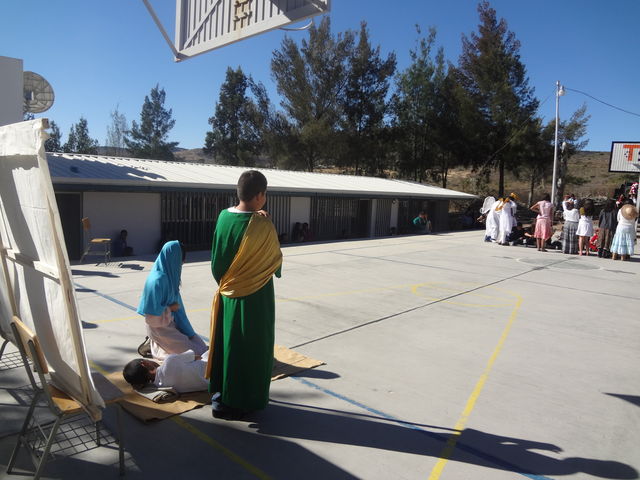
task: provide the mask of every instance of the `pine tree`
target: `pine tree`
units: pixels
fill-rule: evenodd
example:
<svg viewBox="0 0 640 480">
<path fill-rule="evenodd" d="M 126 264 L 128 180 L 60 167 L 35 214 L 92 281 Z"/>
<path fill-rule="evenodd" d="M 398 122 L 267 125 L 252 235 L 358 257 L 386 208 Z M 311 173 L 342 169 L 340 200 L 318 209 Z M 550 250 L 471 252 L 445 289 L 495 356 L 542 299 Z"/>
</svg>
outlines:
<svg viewBox="0 0 640 480">
<path fill-rule="evenodd" d="M 213 129 L 206 134 L 204 152 L 213 155 L 218 163 L 233 165 L 253 166 L 256 159 L 262 151 L 262 135 L 265 124 L 264 114 L 247 94 L 248 90 L 253 91 L 258 90 L 264 95 L 261 102 L 265 102 L 268 114 L 268 99 L 263 86 L 262 89 L 243 73 L 242 69 L 238 66 L 237 70 L 227 68 L 225 80 L 221 86 L 219 98 L 215 108 L 215 115 L 208 120 Z"/>
<path fill-rule="evenodd" d="M 51 121 L 49 124 L 49 128 L 51 132 L 48 139 L 45 142 L 45 152 L 62 152 L 63 150 L 61 144 L 61 133 L 59 128 L 55 121 Z"/>
<path fill-rule="evenodd" d="M 140 125 L 134 119 L 131 129 L 125 138 L 125 143 L 133 157 L 163 160 L 174 160 L 173 149 L 179 142 L 167 142 L 168 133 L 176 123 L 172 118 L 172 109 L 166 110 L 164 106 L 166 95 L 165 90 L 160 88 L 158 84 L 151 90 L 150 95 L 145 97 L 140 116 Z"/>
<path fill-rule="evenodd" d="M 484 0 L 478 7 L 480 22 L 478 33 L 472 33 L 470 38 L 463 36 L 462 54 L 459 59 L 459 80 L 473 101 L 481 119 L 476 126 L 476 131 L 480 133 L 479 141 L 473 145 L 476 155 L 476 167 L 480 168 L 488 166 L 497 168 L 499 173 L 499 196 L 504 195 L 504 180 L 505 168 L 515 169 L 525 155 L 524 132 L 536 122 L 532 117 L 538 109 L 538 102 L 533 93 L 533 88 L 529 87 L 525 66 L 521 61 L 519 52 L 520 44 L 504 19 L 497 20 L 496 11 Z"/>
<path fill-rule="evenodd" d="M 380 53 L 380 47 L 373 48 L 370 43 L 368 30 L 365 22 L 362 21 L 357 43 L 348 57 L 347 80 L 342 107 L 344 112 L 342 126 L 345 136 L 344 163 L 353 167 L 356 175 L 360 174 L 362 169 L 370 174 L 382 173 L 384 166 L 383 132 L 385 128 L 384 120 L 389 108 L 387 97 L 390 79 L 395 71 L 396 59 L 395 54 L 391 53 L 383 60 Z"/>
<path fill-rule="evenodd" d="M 272 74 L 282 99 L 281 104 L 290 122 L 290 134 L 286 137 L 289 145 L 286 149 L 294 155 L 289 160 L 292 167 L 313 171 L 321 159 L 333 161 L 337 139 L 336 127 L 341 116 L 341 100 L 345 94 L 347 62 L 348 57 L 353 47 L 353 32 L 347 32 L 335 36 L 331 35 L 329 18 L 325 17 L 318 27 L 312 26 L 309 30 L 308 40 L 302 40 L 300 48 L 290 37 L 285 37 L 279 50 L 274 51 L 271 64 Z"/>
<path fill-rule="evenodd" d="M 438 49 L 434 58 L 432 52 L 434 47 L 436 33 L 434 28 L 430 28 L 428 36 L 419 38 L 417 48 L 410 51 L 411 65 L 397 76 L 397 85 L 393 100 L 395 118 L 394 123 L 397 134 L 398 164 L 399 173 L 403 176 L 412 178 L 416 181 L 425 180 L 428 170 L 432 168 L 436 152 L 436 140 L 435 125 L 440 109 L 438 93 L 446 75 L 443 48 Z"/>
<path fill-rule="evenodd" d="M 556 199 L 551 199 L 558 204 L 563 196 L 566 183 L 568 168 L 568 159 L 577 152 L 584 149 L 589 141 L 583 139 L 587 132 L 587 126 L 590 116 L 586 114 L 587 108 L 585 103 L 579 109 L 574 112 L 568 121 L 560 122 L 558 126 L 558 139 L 559 145 L 563 146 L 559 153 L 559 159 L 556 183 Z M 555 118 L 549 125 L 549 129 L 553 128 L 555 131 Z"/>
<path fill-rule="evenodd" d="M 78 123 L 71 126 L 67 141 L 62 148 L 66 152 L 70 153 L 89 154 L 97 154 L 98 141 L 90 137 L 87 120 L 83 117 L 81 117 Z"/>
</svg>

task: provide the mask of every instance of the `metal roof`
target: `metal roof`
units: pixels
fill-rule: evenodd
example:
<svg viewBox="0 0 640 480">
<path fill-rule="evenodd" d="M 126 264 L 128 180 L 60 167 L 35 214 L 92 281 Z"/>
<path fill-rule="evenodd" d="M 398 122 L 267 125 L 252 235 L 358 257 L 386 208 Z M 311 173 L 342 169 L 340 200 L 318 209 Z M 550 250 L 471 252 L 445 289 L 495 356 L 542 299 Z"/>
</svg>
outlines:
<svg viewBox="0 0 640 480">
<path fill-rule="evenodd" d="M 80 154 L 46 153 L 53 183 L 58 184 L 85 186 L 111 186 L 137 188 L 181 188 L 214 190 L 219 189 L 235 189 L 239 175 L 248 168 L 241 167 L 127 158 Z M 267 177 L 270 192 L 279 192 L 302 195 L 349 195 L 395 197 L 416 197 L 450 199 L 474 199 L 475 195 L 429 185 L 399 180 L 360 176 L 256 168 Z"/>
</svg>

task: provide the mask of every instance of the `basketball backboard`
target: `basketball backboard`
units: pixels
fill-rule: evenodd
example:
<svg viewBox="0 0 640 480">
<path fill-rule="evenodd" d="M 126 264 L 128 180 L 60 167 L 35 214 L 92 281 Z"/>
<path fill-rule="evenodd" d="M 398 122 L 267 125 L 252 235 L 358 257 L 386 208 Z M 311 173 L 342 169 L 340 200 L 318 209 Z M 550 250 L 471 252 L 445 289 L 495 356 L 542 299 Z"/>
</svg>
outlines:
<svg viewBox="0 0 640 480">
<path fill-rule="evenodd" d="M 612 144 L 610 159 L 609 172 L 615 172 L 626 173 L 631 172 L 636 173 L 640 172 L 640 142 L 626 142 L 614 141 Z"/>
<path fill-rule="evenodd" d="M 253 36 L 262 33 L 298 22 L 329 12 L 331 0 L 176 0 L 175 45 L 170 39 L 156 15 L 148 0 L 143 1 L 174 54 L 176 61 L 181 61 L 192 57 Z"/>
</svg>

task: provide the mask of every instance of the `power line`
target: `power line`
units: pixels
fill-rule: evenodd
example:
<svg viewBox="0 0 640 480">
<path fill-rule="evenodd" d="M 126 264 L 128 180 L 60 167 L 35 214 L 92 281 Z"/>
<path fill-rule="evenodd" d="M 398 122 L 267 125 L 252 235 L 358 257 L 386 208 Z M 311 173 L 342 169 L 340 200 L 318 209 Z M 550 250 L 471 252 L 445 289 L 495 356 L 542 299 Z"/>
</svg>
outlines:
<svg viewBox="0 0 640 480">
<path fill-rule="evenodd" d="M 499 152 L 503 150 L 524 130 L 527 123 L 537 114 L 537 110 L 529 115 L 528 118 L 523 121 L 518 128 L 507 141 L 504 145 L 494 152 L 488 160 L 484 164 L 485 167 L 491 163 L 495 159 Z M 538 109 L 547 102 L 551 96 L 551 94 L 545 98 L 538 106 Z"/>
<path fill-rule="evenodd" d="M 610 104 L 591 95 L 585 92 L 579 90 L 566 87 L 565 88 L 566 90 L 573 91 L 584 95 L 605 105 L 623 112 L 629 114 L 639 117 L 640 117 L 640 114 L 623 109 L 614 105 Z"/>
</svg>

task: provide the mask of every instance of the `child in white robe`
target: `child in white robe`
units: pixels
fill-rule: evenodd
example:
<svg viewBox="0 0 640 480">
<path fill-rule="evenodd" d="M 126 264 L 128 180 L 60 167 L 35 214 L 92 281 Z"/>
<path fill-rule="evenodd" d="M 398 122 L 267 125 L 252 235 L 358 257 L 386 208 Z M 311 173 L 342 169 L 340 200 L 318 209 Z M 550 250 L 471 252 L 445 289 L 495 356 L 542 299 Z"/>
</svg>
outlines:
<svg viewBox="0 0 640 480">
<path fill-rule="evenodd" d="M 180 393 L 199 391 L 204 391 L 208 389 L 209 382 L 204 377 L 208 354 L 208 350 L 200 356 L 195 354 L 191 349 L 179 354 L 169 354 L 161 364 L 152 360 L 142 359 L 134 359 L 125 366 L 123 373 L 124 379 L 135 388 L 142 388 L 150 384 L 160 388 L 170 387 Z"/>
</svg>

